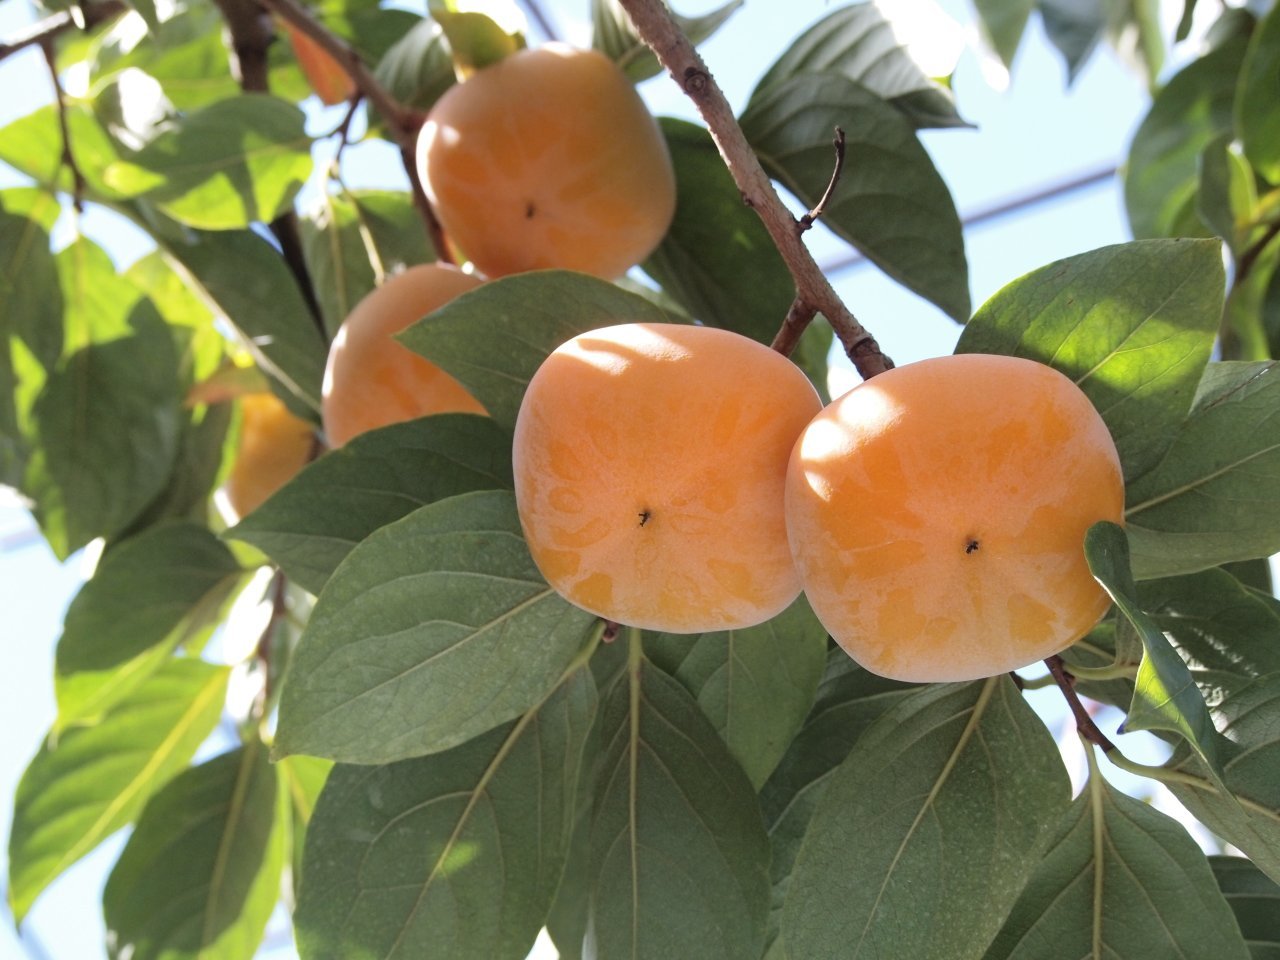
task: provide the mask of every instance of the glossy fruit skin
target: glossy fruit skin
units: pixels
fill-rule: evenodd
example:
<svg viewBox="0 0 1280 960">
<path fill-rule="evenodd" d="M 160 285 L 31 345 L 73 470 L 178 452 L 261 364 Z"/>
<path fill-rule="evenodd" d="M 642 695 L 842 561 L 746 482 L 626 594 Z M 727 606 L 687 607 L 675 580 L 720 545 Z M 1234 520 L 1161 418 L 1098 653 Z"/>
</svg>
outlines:
<svg viewBox="0 0 1280 960">
<path fill-rule="evenodd" d="M 481 281 L 447 264 L 416 265 L 392 277 L 361 300 L 341 326 L 330 348 L 322 387 L 322 411 L 325 434 L 331 448 L 341 446 L 360 433 L 394 423 L 438 413 L 456 412 L 486 414 L 484 407 L 453 377 L 393 339 L 394 335 L 460 295 L 478 287 Z"/>
<path fill-rule="evenodd" d="M 645 258 L 663 238 L 675 211 L 675 183 L 669 152 L 657 124 L 622 71 L 601 53 L 553 44 L 514 53 L 448 90 L 433 107 L 418 139 L 417 164 L 422 183 L 444 229 L 482 273 L 493 278 L 540 268 L 573 269 L 611 280 Z"/>
<path fill-rule="evenodd" d="M 330 106 L 350 100 L 355 91 L 354 80 L 330 54 L 315 41 L 286 21 L 284 28 L 301 70 L 309 85 L 323 103 Z"/>
<path fill-rule="evenodd" d="M 551 586 L 574 604 L 616 623 L 682 634 L 740 628 L 765 621 L 787 607 L 799 593 L 799 582 L 789 552 L 781 508 L 787 456 L 802 427 L 821 409 L 817 393 L 797 366 L 761 344 L 725 330 L 683 325 L 635 323 L 606 327 L 573 338 L 549 355 L 530 382 L 516 422 L 513 450 L 517 505 L 532 557 Z"/>
<path fill-rule="evenodd" d="M 1109 606 L 1108 597 L 1089 572 L 1083 550 L 1084 533 L 1096 521 L 1123 522 L 1124 486 L 1118 455 L 1106 425 L 1082 391 L 1059 371 L 1027 359 L 964 353 L 926 360 L 888 371 L 860 385 L 824 409 L 799 437 L 790 459 L 786 490 L 787 530 L 807 597 L 829 634 L 861 665 L 876 674 L 909 682 L 960 681 L 995 675 L 1056 654 L 1089 631 Z"/>
<path fill-rule="evenodd" d="M 306 465 L 319 447 L 314 426 L 291 413 L 282 401 L 273 394 L 265 392 L 245 395 L 240 400 L 241 422 L 236 456 L 223 488 L 225 498 L 236 518 L 242 518 L 256 509 Z"/>
</svg>

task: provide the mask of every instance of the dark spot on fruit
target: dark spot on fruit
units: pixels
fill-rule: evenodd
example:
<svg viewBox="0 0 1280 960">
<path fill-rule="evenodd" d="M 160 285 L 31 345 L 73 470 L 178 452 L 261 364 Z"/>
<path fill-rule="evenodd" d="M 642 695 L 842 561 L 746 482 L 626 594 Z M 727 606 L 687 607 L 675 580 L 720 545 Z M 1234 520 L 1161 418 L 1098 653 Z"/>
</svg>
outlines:
<svg viewBox="0 0 1280 960">
<path fill-rule="evenodd" d="M 648 509 L 640 511 L 639 516 L 639 526 L 644 527 L 651 517 L 651 513 Z"/>
<path fill-rule="evenodd" d="M 526 219 L 533 219 L 537 212 L 535 204 L 531 201 L 526 203 L 525 213 Z"/>
<path fill-rule="evenodd" d="M 977 539 L 969 538 L 966 543 L 965 550 L 965 554 L 971 554 L 978 551 L 980 545 Z"/>
</svg>

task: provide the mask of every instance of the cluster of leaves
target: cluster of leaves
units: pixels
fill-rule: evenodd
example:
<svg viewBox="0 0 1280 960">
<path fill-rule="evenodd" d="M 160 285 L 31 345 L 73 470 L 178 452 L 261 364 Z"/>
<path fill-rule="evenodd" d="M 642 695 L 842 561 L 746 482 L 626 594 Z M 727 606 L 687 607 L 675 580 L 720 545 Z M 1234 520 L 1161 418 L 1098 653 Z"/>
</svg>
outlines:
<svg viewBox="0 0 1280 960">
<path fill-rule="evenodd" d="M 770 175 L 810 205 L 828 183 L 832 127 L 848 132 L 846 172 L 824 222 L 889 274 L 967 325 L 959 349 L 1031 356 L 1070 374 L 1101 410 L 1122 455 L 1128 498 L 1126 529 L 1095 528 L 1086 549 L 1116 611 L 1066 656 L 1085 694 L 1126 709 L 1128 729 L 1153 729 L 1176 746 L 1167 764 L 1138 771 L 1166 782 L 1206 825 L 1249 857 L 1206 859 L 1180 826 L 1093 777 L 1074 803 L 1055 743 L 1010 678 L 920 687 L 874 678 L 831 646 L 804 600 L 759 628 L 689 637 L 627 633 L 615 638 L 543 583 L 523 542 L 511 492 L 510 433 L 525 385 L 546 354 L 572 335 L 615 321 L 695 319 L 769 342 L 794 295 L 789 273 L 699 125 L 663 119 L 679 182 L 676 220 L 638 287 L 553 270 L 491 282 L 417 323 L 401 339 L 460 379 L 493 416 L 442 415 L 376 430 L 319 459 L 237 527 L 221 530 L 208 503 L 234 448 L 234 416 L 201 390 L 233 350 L 247 350 L 282 398 L 314 421 L 329 338 L 355 301 L 393 268 L 433 257 L 409 192 L 350 190 L 333 171 L 312 211 L 293 211 L 314 149 L 297 104 L 307 93 L 283 44 L 264 54 L 270 93 L 241 91 L 219 23 L 233 3 L 176 2 L 163 18 L 144 0 L 126 17 L 61 41 L 59 64 L 88 76 L 85 91 L 0 129 L 0 157 L 33 184 L 0 192 L 0 477 L 24 494 L 59 557 L 102 539 L 104 558 L 69 608 L 54 665 L 59 717 L 19 785 L 10 842 L 9 901 L 19 921 L 52 880 L 117 829 L 135 826 L 103 894 L 111 955 L 251 957 L 282 894 L 304 957 L 522 958 L 545 925 L 564 957 L 1027 957 L 1079 955 L 1248 957 L 1249 943 L 1280 945 L 1280 921 L 1257 906 L 1280 898 L 1280 608 L 1258 559 L 1280 549 L 1280 436 L 1273 350 L 1280 114 L 1258 94 L 1280 64 L 1280 14 L 1225 17 L 1218 47 L 1167 84 L 1135 142 L 1128 191 L 1140 240 L 1055 263 L 1009 284 L 971 318 L 960 220 L 916 130 L 961 123 L 948 90 L 919 73 L 873 5 L 844 6 L 804 32 L 764 74 L 739 121 Z M 424 111 L 454 79 L 439 24 L 365 0 L 324 0 L 314 14 L 351 45 L 395 100 Z M 104 250 L 82 235 L 53 253 L 50 234 L 68 195 L 113 211 L 147 232 L 156 249 L 119 275 Z M 638 80 L 658 69 L 612 0 L 593 2 L 596 43 Z M 264 588 L 268 623 L 237 656 L 207 651 L 235 596 Z M 191 760 L 219 722 L 232 677 L 258 676 L 259 695 L 236 718 L 241 744 L 200 764 Z M 978 3 L 997 50 L 1010 59 L 1032 3 Z M 812 327 L 796 357 L 821 386 L 832 333 Z M 1219 339 L 1225 279 L 1216 230 L 1236 255 L 1228 339 Z M 702 37 L 732 13 L 733 5 L 683 26 Z M 297 229 L 302 268 L 275 238 Z M 1078 6 L 1041 0 L 1047 25 Z M 1073 65 L 1112 22 L 1101 13 Z M 389 135 L 371 115 L 369 139 Z"/>
</svg>

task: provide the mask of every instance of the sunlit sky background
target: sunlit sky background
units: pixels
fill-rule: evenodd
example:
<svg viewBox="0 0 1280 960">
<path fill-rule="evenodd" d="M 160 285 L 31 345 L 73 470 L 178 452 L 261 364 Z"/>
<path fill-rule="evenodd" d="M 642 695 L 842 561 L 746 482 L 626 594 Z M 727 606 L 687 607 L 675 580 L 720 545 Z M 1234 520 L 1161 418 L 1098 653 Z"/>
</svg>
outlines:
<svg viewBox="0 0 1280 960">
<path fill-rule="evenodd" d="M 1047 43 L 1038 19 L 1033 17 L 1006 88 L 981 53 L 968 0 L 940 0 L 953 26 L 931 29 L 934 40 L 966 44 L 953 81 L 960 109 L 977 130 L 926 131 L 922 138 L 951 189 L 963 218 L 1119 163 L 1148 104 L 1145 83 L 1103 46 L 1069 89 L 1061 59 Z M 32 520 L 17 500 L 0 490 L 0 636 L 6 665 L 0 676 L 0 828 L 7 847 L 11 798 L 21 773 L 55 715 L 51 669 L 61 618 L 83 575 L 80 556 L 59 565 L 33 530 Z M 1007 282 L 1054 259 L 1129 239 L 1117 181 L 1111 178 L 1058 199 L 986 221 L 965 231 L 974 307 Z M 107 872 L 123 844 L 124 832 L 109 840 L 40 897 L 19 939 L 6 915 L 0 919 L 0 957 L 83 960 L 104 956 L 100 896 Z M 788 40 L 838 5 L 814 0 L 750 0 L 702 50 L 708 64 L 736 107 L 743 106 L 755 82 Z M 832 276 L 843 298 L 899 364 L 952 351 L 960 328 L 934 308 L 863 264 Z M 54 99 L 41 56 L 31 49 L 0 63 L 0 126 Z M 348 151 L 346 177 L 350 186 L 404 186 L 399 160 L 390 150 L 364 147 Z M 81 227 L 124 267 L 147 249 L 140 236 L 105 217 L 86 216 Z M 588 0 L 547 0 L 544 5 L 561 37 L 587 43 Z M 694 118 L 692 110 L 670 81 L 661 76 L 640 87 L 655 113 Z M 0 37 L 7 37 L 37 18 L 26 0 L 0 0 Z M 1059 735 L 1065 722 L 1057 691 L 1033 693 L 1032 701 Z M 849 250 L 819 229 L 808 235 L 819 260 L 830 264 Z M 263 957 L 292 956 L 284 919 L 274 918 Z M 1158 761 L 1159 749 L 1130 735 L 1119 741 L 1137 760 Z M 341 108 L 311 110 L 311 132 L 327 132 L 341 117 Z M 1074 779 L 1079 784 L 1084 760 L 1069 735 L 1063 737 Z M 713 8 L 715 2 L 676 2 L 678 11 L 693 15 Z M 1182 62 L 1196 53 L 1194 38 L 1172 52 L 1171 62 Z M 1167 4 L 1165 35 L 1170 38 L 1182 3 Z M 914 9 L 906 19 L 918 28 L 942 22 Z M 853 374 L 839 369 L 833 376 L 833 393 L 853 384 Z M 19 185 L 23 180 L 0 163 L 0 187 Z M 1159 795 L 1161 809 L 1176 811 L 1173 800 Z M 70 220 L 65 218 L 58 243 L 67 240 Z M 1121 776 L 1114 779 L 1132 790 L 1135 782 Z M 1201 4 L 1201 13 L 1211 14 L 1217 4 Z"/>
</svg>

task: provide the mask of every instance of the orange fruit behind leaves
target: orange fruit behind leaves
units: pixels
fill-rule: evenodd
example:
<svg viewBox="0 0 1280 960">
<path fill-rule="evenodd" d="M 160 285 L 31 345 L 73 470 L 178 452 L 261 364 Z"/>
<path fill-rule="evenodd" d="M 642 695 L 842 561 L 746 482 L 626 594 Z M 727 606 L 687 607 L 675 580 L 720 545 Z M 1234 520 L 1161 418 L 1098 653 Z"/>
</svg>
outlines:
<svg viewBox="0 0 1280 960">
<path fill-rule="evenodd" d="M 883 373 L 832 402 L 804 431 L 791 454 L 786 491 L 786 518 L 794 556 L 811 606 L 834 639 L 863 667 L 883 676 L 910 681 L 957 681 L 995 675 L 1053 655 L 1084 635 L 1107 609 L 1110 599 L 1089 572 L 1082 547 L 1086 530 L 1098 520 L 1122 521 L 1125 490 L 1118 456 L 1108 429 L 1084 393 L 1062 373 L 1027 359 L 965 353 L 926 360 Z"/>
<path fill-rule="evenodd" d="M 387 280 L 358 303 L 341 326 L 330 348 L 322 389 L 322 413 L 326 437 L 331 447 L 339 447 L 358 434 L 386 425 L 438 413 L 456 412 L 486 414 L 484 407 L 452 376 L 393 339 L 394 335 L 456 297 L 479 286 L 481 281 L 451 266 L 440 264 L 416 265 Z"/>
<path fill-rule="evenodd" d="M 729 331 L 695 326 L 639 323 L 606 327 L 573 338 L 549 355 L 530 382 L 516 422 L 513 452 L 518 510 L 529 547 L 542 574 L 562 596 L 584 609 L 621 624 L 682 633 L 741 628 L 768 620 L 794 601 L 800 586 L 788 549 L 783 514 L 783 488 L 788 454 L 801 429 L 821 408 L 816 391 L 796 365 L 767 347 Z"/>
<path fill-rule="evenodd" d="M 481 272 L 493 278 L 540 268 L 574 269 L 611 280 L 643 260 L 661 241 L 674 215 L 675 185 L 670 156 L 658 126 L 620 68 L 598 52 L 551 43 L 536 49 L 522 50 L 484 68 L 446 92 L 433 107 L 418 139 L 417 164 L 422 183 L 443 227 Z"/>
<path fill-rule="evenodd" d="M 317 441 L 313 425 L 292 414 L 281 400 L 271 393 L 264 392 L 244 395 L 240 398 L 241 422 L 236 456 L 223 488 L 227 502 L 239 519 L 252 512 L 299 472 L 312 458 Z"/>
</svg>

